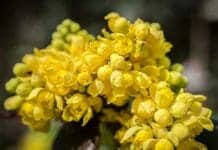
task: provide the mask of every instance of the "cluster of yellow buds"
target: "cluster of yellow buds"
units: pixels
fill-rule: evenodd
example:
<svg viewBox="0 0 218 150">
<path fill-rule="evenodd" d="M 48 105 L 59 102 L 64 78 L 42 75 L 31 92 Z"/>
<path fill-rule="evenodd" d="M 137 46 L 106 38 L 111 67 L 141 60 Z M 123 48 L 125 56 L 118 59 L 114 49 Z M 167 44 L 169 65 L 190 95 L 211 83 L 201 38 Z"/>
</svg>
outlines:
<svg viewBox="0 0 218 150">
<path fill-rule="evenodd" d="M 206 101 L 206 97 L 199 95 L 194 95 L 185 91 L 187 80 L 182 74 L 183 66 L 179 64 L 171 65 L 170 59 L 166 55 L 170 50 L 172 45 L 166 41 L 163 32 L 158 23 L 151 23 L 138 19 L 133 23 L 116 13 L 109 13 L 105 18 L 108 22 L 109 31 L 102 29 L 102 34 L 95 37 L 90 34 L 85 30 L 80 28 L 80 25 L 70 20 L 65 20 L 62 24 L 57 27 L 57 31 L 53 34 L 51 44 L 46 48 L 41 50 L 35 49 L 33 54 L 24 55 L 22 62 L 15 65 L 13 71 L 16 76 L 6 83 L 6 88 L 8 92 L 15 93 L 15 96 L 9 97 L 5 102 L 5 108 L 8 110 L 17 110 L 22 119 L 24 124 L 37 130 L 46 130 L 53 119 L 57 119 L 66 122 L 76 121 L 77 122 L 82 121 L 82 126 L 86 125 L 95 113 L 100 113 L 101 121 L 106 122 L 119 122 L 121 127 L 116 133 L 115 138 L 120 142 L 120 147 L 135 150 L 148 150 L 152 149 L 157 150 L 170 150 L 177 148 L 181 150 L 190 149 L 205 149 L 205 145 L 195 141 L 195 137 L 201 133 L 203 129 L 213 130 L 213 124 L 210 118 L 212 113 L 210 109 L 202 106 L 202 102 Z M 120 108 L 115 110 L 116 106 Z"/>
</svg>

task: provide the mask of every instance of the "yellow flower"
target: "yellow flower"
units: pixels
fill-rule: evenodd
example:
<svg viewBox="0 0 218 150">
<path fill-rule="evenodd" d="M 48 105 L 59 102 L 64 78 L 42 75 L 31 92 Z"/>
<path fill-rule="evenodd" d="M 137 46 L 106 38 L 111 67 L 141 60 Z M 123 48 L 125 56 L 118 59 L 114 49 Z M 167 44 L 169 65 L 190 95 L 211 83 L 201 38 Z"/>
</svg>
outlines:
<svg viewBox="0 0 218 150">
<path fill-rule="evenodd" d="M 172 47 L 171 43 L 167 42 L 159 24 L 146 22 L 138 18 L 134 23 L 116 13 L 110 13 L 105 18 L 107 21 L 110 31 L 102 30 L 102 35 L 93 36 L 85 30 L 81 28 L 79 24 L 68 19 L 59 25 L 53 34 L 51 43 L 44 49 L 34 49 L 32 54 L 25 55 L 20 63 L 15 64 L 13 71 L 15 76 L 4 85 L 7 91 L 14 94 L 5 101 L 4 106 L 7 110 L 17 110 L 22 119 L 23 123 L 36 130 L 46 131 L 49 127 L 51 120 L 56 119 L 65 122 L 69 122 L 74 121 L 78 122 L 82 121 L 82 126 L 84 126 L 94 117 L 95 113 L 99 113 L 100 121 L 104 122 L 119 123 L 121 127 L 116 133 L 116 138 L 120 144 L 120 148 L 136 150 L 145 149 L 163 150 L 184 149 L 205 149 L 205 147 L 195 141 L 194 138 L 201 133 L 203 129 L 212 131 L 214 127 L 213 123 L 210 118 L 213 113 L 209 108 L 202 106 L 207 97 L 200 95 L 193 95 L 185 90 L 187 82 L 186 76 L 182 76 L 183 66 L 179 64 L 172 65 L 170 60 L 166 55 Z"/>
<path fill-rule="evenodd" d="M 151 82 L 151 81 L 150 77 L 146 75 L 146 74 L 142 72 L 134 71 L 133 74 L 135 79 L 134 83 L 135 83 L 134 87 L 137 91 L 138 90 L 144 95 L 146 88 L 148 88 L 150 86 Z"/>
<path fill-rule="evenodd" d="M 155 99 L 154 99 L 156 104 L 158 108 L 167 108 L 173 103 L 174 99 L 174 94 L 171 90 L 171 89 L 167 87 L 164 87 L 156 91 L 155 95 Z"/>
<path fill-rule="evenodd" d="M 19 113 L 22 117 L 22 120 L 25 125 L 27 125 L 32 128 L 37 130 L 46 131 L 48 130 L 50 121 L 51 118 L 47 118 L 46 116 L 48 115 L 41 109 L 39 108 L 40 110 L 36 110 L 38 107 L 28 102 L 25 102 L 21 107 L 20 111 L 19 109 Z M 44 112 L 39 112 L 40 111 L 42 111 Z M 39 111 L 37 112 L 35 111 Z"/>
<path fill-rule="evenodd" d="M 173 145 L 169 140 L 165 139 L 160 139 L 155 146 L 154 150 L 174 150 L 174 146 Z"/>
<path fill-rule="evenodd" d="M 122 106 L 128 102 L 128 98 L 129 96 L 127 94 L 126 90 L 123 88 L 113 88 L 111 95 L 108 97 L 108 103 L 111 103 L 117 106 Z"/>
<path fill-rule="evenodd" d="M 143 100 L 137 99 L 133 101 L 132 108 L 132 112 L 141 117 L 147 119 L 153 116 L 153 115 L 155 111 L 155 104 L 152 100 L 148 99 Z"/>
<path fill-rule="evenodd" d="M 86 112 L 89 106 L 88 105 L 86 101 L 85 100 L 86 97 L 84 95 L 80 94 L 76 94 L 74 95 L 67 100 L 67 105 L 64 109 L 63 111 L 62 118 L 65 121 L 79 121 L 83 116 Z"/>
<path fill-rule="evenodd" d="M 179 140 L 183 140 L 185 138 L 189 135 L 189 131 L 188 127 L 185 126 L 180 123 L 176 124 L 175 123 L 172 127 L 171 131 L 170 132 L 176 136 Z"/>
<path fill-rule="evenodd" d="M 87 90 L 87 93 L 94 97 L 95 97 L 102 94 L 103 90 L 104 90 L 104 86 L 103 82 L 99 80 L 96 80 L 92 82 L 89 86 Z"/>
<path fill-rule="evenodd" d="M 117 55 L 119 54 L 113 53 L 115 54 L 111 54 L 110 59 L 110 64 L 112 69 L 129 70 L 131 67 L 131 63 L 128 63 L 123 56 Z"/>
<path fill-rule="evenodd" d="M 41 90 L 36 98 L 36 101 L 39 106 L 40 104 L 40 106 L 45 108 L 48 109 L 52 110 L 54 106 L 54 103 L 55 99 L 54 94 L 46 90 L 42 90 L 42 92 Z"/>
<path fill-rule="evenodd" d="M 115 34 L 112 34 L 112 37 L 113 39 L 111 43 L 112 47 L 114 52 L 120 55 L 124 56 L 128 54 L 133 51 L 133 41 L 130 39 L 126 37 L 125 36 L 125 35 L 117 33 L 113 33 Z"/>
<path fill-rule="evenodd" d="M 84 86 L 85 86 L 91 83 L 92 79 L 91 75 L 87 72 L 82 72 L 78 74 L 77 79 L 80 84 Z"/>
<path fill-rule="evenodd" d="M 188 107 L 186 103 L 182 102 L 175 102 L 172 106 L 170 110 L 171 113 L 174 117 L 179 118 L 180 118 L 187 114 L 188 110 L 189 107 Z"/>
<path fill-rule="evenodd" d="M 104 81 L 109 79 L 112 72 L 112 68 L 108 65 L 105 65 L 101 67 L 100 66 L 97 72 L 97 75 L 99 79 Z"/>
<path fill-rule="evenodd" d="M 168 110 L 166 109 L 160 109 L 156 111 L 154 115 L 154 120 L 160 125 L 164 127 L 172 123 L 172 118 Z"/>
<path fill-rule="evenodd" d="M 130 24 L 128 20 L 126 18 L 122 17 L 120 17 L 118 13 L 117 13 L 114 12 L 110 13 L 104 18 L 108 20 L 108 25 L 112 32 L 122 33 L 126 33 L 128 32 L 129 24 Z"/>
<path fill-rule="evenodd" d="M 112 72 L 110 77 L 110 81 L 113 86 L 118 87 L 123 87 L 125 84 L 125 82 L 123 77 L 123 73 L 120 71 L 116 70 Z"/>
<path fill-rule="evenodd" d="M 137 19 L 134 24 L 130 27 L 130 34 L 133 34 L 136 38 L 138 40 L 146 40 L 147 36 L 148 38 L 150 28 L 148 23 L 143 22 L 141 19 Z"/>
<path fill-rule="evenodd" d="M 104 64 L 104 60 L 100 55 L 92 53 L 85 53 L 83 57 L 84 61 L 84 63 L 88 66 L 88 70 L 91 72 L 96 72 L 98 68 L 99 67 L 103 65 Z"/>
<path fill-rule="evenodd" d="M 103 101 L 100 97 L 88 97 L 88 101 L 90 106 L 93 107 L 93 108 L 96 112 L 100 112 L 102 108 L 103 104 L 102 100 Z"/>
<path fill-rule="evenodd" d="M 137 132 L 134 138 L 134 143 L 142 143 L 149 139 L 153 137 L 152 130 L 150 128 L 147 128 L 143 129 Z"/>
</svg>

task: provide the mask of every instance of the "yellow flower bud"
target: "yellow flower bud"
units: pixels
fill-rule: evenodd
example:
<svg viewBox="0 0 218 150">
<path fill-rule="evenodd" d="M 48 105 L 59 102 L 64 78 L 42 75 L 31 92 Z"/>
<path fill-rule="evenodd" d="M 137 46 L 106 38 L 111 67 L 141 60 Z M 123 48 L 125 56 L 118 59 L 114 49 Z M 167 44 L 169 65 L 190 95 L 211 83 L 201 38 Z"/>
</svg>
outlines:
<svg viewBox="0 0 218 150">
<path fill-rule="evenodd" d="M 123 33 L 127 33 L 129 28 L 129 24 L 130 24 L 128 20 L 126 18 L 118 16 L 120 15 L 116 13 L 111 13 L 109 14 L 104 18 L 108 20 L 108 25 L 112 32 Z"/>
<path fill-rule="evenodd" d="M 169 89 L 171 88 L 165 87 L 161 88 L 161 89 L 156 91 L 155 95 L 155 99 L 154 99 L 156 104 L 158 108 L 167 108 L 173 103 L 174 99 L 174 93 Z"/>
<path fill-rule="evenodd" d="M 89 97 L 89 99 L 88 97 L 89 105 L 93 107 L 93 108 L 96 112 L 100 112 L 102 108 L 103 104 L 102 99 L 99 97 Z"/>
<path fill-rule="evenodd" d="M 175 71 L 171 71 L 170 74 L 169 83 L 173 85 L 174 86 L 178 85 L 179 84 L 180 84 L 182 76 L 181 73 Z"/>
<path fill-rule="evenodd" d="M 85 63 L 88 65 L 90 72 L 95 71 L 96 71 L 97 67 L 101 66 L 102 64 L 103 66 L 103 61 L 102 57 L 96 54 L 88 54 L 84 56 Z"/>
<path fill-rule="evenodd" d="M 177 97 L 176 96 L 176 101 L 181 102 L 183 102 L 190 106 L 194 100 L 194 96 L 192 94 L 188 93 L 179 93 Z"/>
<path fill-rule="evenodd" d="M 27 102 L 23 103 L 23 105 L 21 107 L 20 112 L 21 116 L 23 116 L 31 118 L 32 117 L 32 113 L 34 108 L 34 105 L 28 102 Z"/>
<path fill-rule="evenodd" d="M 182 64 L 176 63 L 177 64 L 173 64 L 171 67 L 171 69 L 172 71 L 183 72 L 184 68 Z"/>
<path fill-rule="evenodd" d="M 70 41 L 71 45 L 70 44 L 70 48 L 69 50 L 72 55 L 77 56 L 81 55 L 81 54 L 84 50 L 85 46 L 85 42 L 86 42 L 84 37 L 79 35 L 70 35 L 72 36 L 68 37 Z"/>
<path fill-rule="evenodd" d="M 170 132 L 174 135 L 180 140 L 182 140 L 188 136 L 189 135 L 189 131 L 188 127 L 187 127 L 180 123 L 176 124 L 175 123 L 172 127 L 171 131 Z"/>
<path fill-rule="evenodd" d="M 98 54 L 105 58 L 108 58 L 110 56 L 111 52 L 110 45 L 109 47 L 107 43 L 98 43 L 97 52 Z"/>
<path fill-rule="evenodd" d="M 101 67 L 100 67 L 97 72 L 97 75 L 99 79 L 104 81 L 110 78 L 110 76 L 112 72 L 112 70 L 110 66 L 109 65 L 105 65 Z"/>
<path fill-rule="evenodd" d="M 163 66 L 165 68 L 169 68 L 169 67 L 171 63 L 169 58 L 165 56 L 158 59 L 158 65 Z"/>
<path fill-rule="evenodd" d="M 165 139 L 160 139 L 156 144 L 154 150 L 174 150 L 174 146 L 173 145 L 169 140 Z"/>
<path fill-rule="evenodd" d="M 135 76 L 135 83 L 136 89 L 138 87 L 140 89 L 144 90 L 149 87 L 151 83 L 151 79 L 148 77 L 150 76 L 148 76 L 144 73 L 136 71 L 133 72 L 133 73 Z"/>
<path fill-rule="evenodd" d="M 113 71 L 110 77 L 110 81 L 113 86 L 118 87 L 123 87 L 125 84 L 125 82 L 123 77 L 123 73 L 120 71 L 117 70 Z"/>
<path fill-rule="evenodd" d="M 74 33 L 75 32 L 79 31 L 80 29 L 80 25 L 77 23 L 73 21 L 72 22 L 70 25 L 70 31 Z"/>
<path fill-rule="evenodd" d="M 186 103 L 182 102 L 176 102 L 171 106 L 170 111 L 171 113 L 174 117 L 179 118 L 183 117 L 187 112 L 189 107 L 188 106 Z"/>
<path fill-rule="evenodd" d="M 148 150 L 153 149 L 155 145 L 158 140 L 151 138 L 153 139 L 150 139 L 146 140 L 143 144 L 143 150 Z"/>
<path fill-rule="evenodd" d="M 150 124 L 152 128 L 152 131 L 154 135 L 157 139 L 164 138 L 166 138 L 168 136 L 168 132 L 167 128 L 160 126 L 160 125 L 153 122 L 150 123 L 152 124 Z"/>
<path fill-rule="evenodd" d="M 155 109 L 155 103 L 151 100 L 147 100 L 140 102 L 138 105 L 137 111 L 137 115 L 143 118 L 147 118 L 145 119 L 152 117 L 154 113 Z"/>
<path fill-rule="evenodd" d="M 22 61 L 29 66 L 33 67 L 32 66 L 32 65 L 36 60 L 34 56 L 35 55 L 28 54 L 26 55 L 22 58 Z"/>
<path fill-rule="evenodd" d="M 133 51 L 134 47 L 134 44 L 132 40 L 128 38 L 121 34 L 116 33 L 118 34 L 113 34 L 113 38 L 115 38 L 115 40 L 113 40 L 111 44 L 112 44 L 113 51 L 119 54 L 120 55 L 125 56 Z"/>
<path fill-rule="evenodd" d="M 137 20 L 133 26 L 132 29 L 134 33 L 134 36 L 135 34 L 137 40 L 146 40 L 147 36 L 148 38 L 149 30 L 149 26 L 146 22 L 145 24 L 142 20 Z"/>
<path fill-rule="evenodd" d="M 11 93 L 14 93 L 15 92 L 18 85 L 19 85 L 20 81 L 18 78 L 13 78 L 9 80 L 5 85 L 6 90 Z"/>
<path fill-rule="evenodd" d="M 102 94 L 102 93 L 104 89 L 104 83 L 103 85 L 102 81 L 98 80 L 95 80 L 94 82 L 90 84 L 87 90 L 88 94 L 89 94 L 94 97 L 98 96 L 98 95 Z"/>
<path fill-rule="evenodd" d="M 134 138 L 134 143 L 142 143 L 149 139 L 153 137 L 152 130 L 148 127 L 146 128 L 141 130 L 137 132 Z"/>
<path fill-rule="evenodd" d="M 30 81 L 32 86 L 35 87 L 41 87 L 44 83 L 43 79 L 37 75 L 33 74 L 32 75 Z"/>
<path fill-rule="evenodd" d="M 186 86 L 187 84 L 187 78 L 181 75 L 181 73 L 175 71 L 171 71 L 169 75 L 169 77 L 168 81 L 172 86 L 181 87 L 182 88 Z"/>
<path fill-rule="evenodd" d="M 85 98 L 84 96 L 79 94 L 76 94 L 70 98 L 67 102 L 67 106 L 64 109 L 62 115 L 62 119 L 65 121 L 69 121 L 67 122 L 74 121 L 79 121 L 85 113 L 87 111 L 88 107 L 88 106 L 84 99 Z"/>
<path fill-rule="evenodd" d="M 91 75 L 87 72 L 82 72 L 78 74 L 77 79 L 80 84 L 84 86 L 85 86 L 91 83 L 92 79 Z"/>
<path fill-rule="evenodd" d="M 118 88 L 114 87 L 112 91 L 112 95 L 108 98 L 108 103 L 111 103 L 117 106 L 122 106 L 128 102 L 128 96 L 125 89 L 123 88 Z"/>
<path fill-rule="evenodd" d="M 200 114 L 200 113 L 202 109 L 202 103 L 198 102 L 195 101 L 195 103 L 194 101 L 190 108 L 190 111 L 196 115 Z"/>
<path fill-rule="evenodd" d="M 54 105 L 54 103 L 55 99 L 54 94 L 47 90 L 41 90 L 38 95 L 36 99 L 37 102 L 39 106 L 40 106 L 46 109 L 53 109 Z"/>
<path fill-rule="evenodd" d="M 126 64 L 124 57 L 114 53 L 115 54 L 111 54 L 110 59 L 110 64 L 113 70 L 114 69 L 118 69 L 125 70 L 127 66 L 127 62 Z"/>
<path fill-rule="evenodd" d="M 169 71 L 165 69 L 161 69 L 160 72 L 160 76 L 159 77 L 160 81 L 167 81 L 169 78 Z"/>
<path fill-rule="evenodd" d="M 19 84 L 16 89 L 16 94 L 21 95 L 27 95 L 31 92 L 32 88 L 31 84 L 29 82 L 26 82 Z"/>
<path fill-rule="evenodd" d="M 23 63 L 18 63 L 14 65 L 13 69 L 13 73 L 18 76 L 24 76 L 25 75 L 30 71 L 27 65 Z"/>
<path fill-rule="evenodd" d="M 125 73 L 124 72 L 123 77 L 125 83 L 124 87 L 131 87 L 129 86 L 133 85 L 134 81 L 134 79 L 132 75 L 127 73 Z"/>
<path fill-rule="evenodd" d="M 172 123 L 172 118 L 168 110 L 166 109 L 160 109 L 156 111 L 154 115 L 154 119 L 159 125 L 164 127 Z"/>
<path fill-rule="evenodd" d="M 154 66 L 146 66 L 142 68 L 142 71 L 151 77 L 152 79 L 157 80 L 160 74 L 160 69 L 158 67 Z"/>
<path fill-rule="evenodd" d="M 19 108 L 24 100 L 21 96 L 17 95 L 15 96 L 13 96 L 6 99 L 4 103 L 4 108 L 7 110 L 15 110 Z"/>
</svg>

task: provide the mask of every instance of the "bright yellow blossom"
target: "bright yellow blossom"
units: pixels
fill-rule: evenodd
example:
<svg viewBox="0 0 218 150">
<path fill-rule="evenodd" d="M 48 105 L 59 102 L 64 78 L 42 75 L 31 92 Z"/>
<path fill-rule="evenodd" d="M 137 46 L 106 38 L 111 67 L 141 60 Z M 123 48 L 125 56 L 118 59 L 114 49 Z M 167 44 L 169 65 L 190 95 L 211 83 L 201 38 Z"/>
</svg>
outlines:
<svg viewBox="0 0 218 150">
<path fill-rule="evenodd" d="M 99 117 L 101 122 L 119 123 L 120 127 L 115 134 L 115 139 L 120 143 L 119 147 L 134 150 L 149 150 L 198 149 L 203 150 L 207 148 L 193 139 L 200 134 L 204 129 L 212 131 L 214 127 L 213 123 L 210 119 L 212 112 L 209 108 L 203 106 L 203 102 L 206 100 L 206 96 L 189 94 L 185 89 L 187 82 L 186 77 L 182 74 L 183 66 L 179 64 L 172 64 L 166 54 L 171 50 L 172 45 L 166 40 L 159 24 L 155 23 L 146 22 L 140 19 L 132 22 L 117 13 L 113 12 L 108 14 L 105 18 L 107 20 L 109 31 L 104 28 L 102 30 L 102 35 L 93 36 L 85 30 L 81 28 L 79 24 L 68 19 L 58 26 L 56 31 L 53 33 L 51 43 L 44 49 L 34 49 L 33 53 L 24 56 L 21 63 L 14 64 L 13 72 L 15 76 L 6 83 L 5 87 L 7 91 L 14 95 L 9 97 L 4 103 L 5 109 L 17 111 L 21 118 L 24 124 L 36 130 L 44 131 L 48 130 L 51 121 L 55 119 L 64 122 L 80 122 L 83 127 L 94 117 Z"/>
</svg>

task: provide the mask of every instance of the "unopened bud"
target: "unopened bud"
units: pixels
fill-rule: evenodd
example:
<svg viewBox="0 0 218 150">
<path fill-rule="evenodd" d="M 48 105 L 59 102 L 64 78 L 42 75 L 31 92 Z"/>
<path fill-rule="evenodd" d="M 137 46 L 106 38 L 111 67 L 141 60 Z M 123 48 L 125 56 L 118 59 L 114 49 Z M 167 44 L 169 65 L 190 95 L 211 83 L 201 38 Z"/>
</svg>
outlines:
<svg viewBox="0 0 218 150">
<path fill-rule="evenodd" d="M 31 92 L 32 88 L 31 84 L 29 82 L 26 82 L 19 84 L 16 89 L 16 94 L 21 95 L 27 95 Z"/>
<path fill-rule="evenodd" d="M 15 64 L 15 66 L 13 68 L 13 73 L 18 76 L 24 76 L 25 75 L 30 71 L 27 65 L 23 63 L 19 63 Z"/>
<path fill-rule="evenodd" d="M 5 102 L 4 101 L 4 106 L 6 110 L 16 110 L 19 106 L 20 108 L 20 106 L 24 99 L 20 96 L 19 95 L 15 95 L 17 96 L 14 96 L 7 98 Z"/>
<path fill-rule="evenodd" d="M 17 87 L 20 82 L 21 81 L 17 78 L 13 78 L 9 80 L 5 85 L 6 90 L 11 93 L 14 93 L 15 92 Z"/>
</svg>

